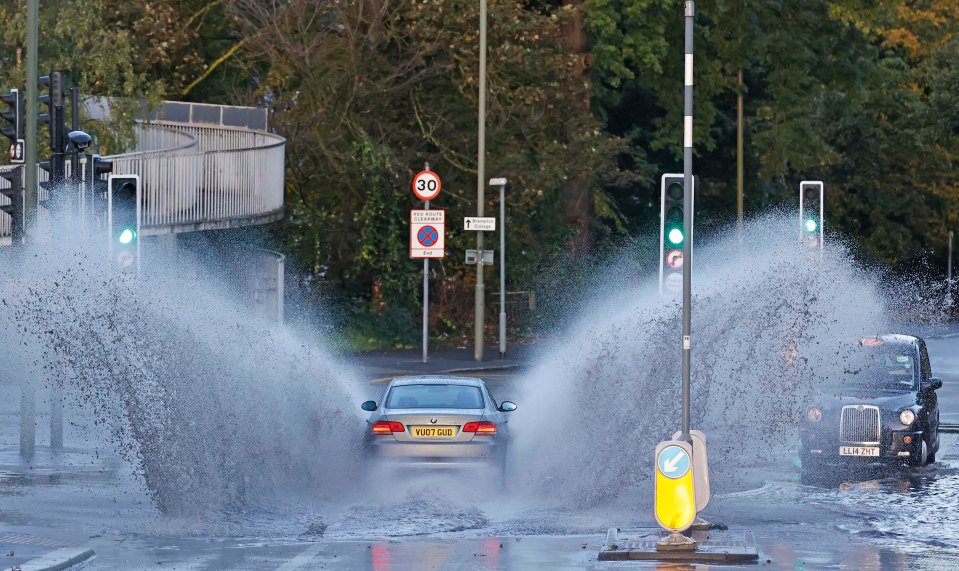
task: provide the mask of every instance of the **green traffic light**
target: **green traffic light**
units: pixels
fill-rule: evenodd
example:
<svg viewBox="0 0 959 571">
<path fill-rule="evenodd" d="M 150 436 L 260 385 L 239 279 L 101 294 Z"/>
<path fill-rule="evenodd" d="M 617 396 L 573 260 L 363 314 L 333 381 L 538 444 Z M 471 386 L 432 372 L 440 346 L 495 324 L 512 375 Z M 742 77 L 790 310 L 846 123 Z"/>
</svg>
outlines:
<svg viewBox="0 0 959 571">
<path fill-rule="evenodd" d="M 671 228 L 667 234 L 667 237 L 670 242 L 675 245 L 678 245 L 682 243 L 684 239 L 683 231 L 678 228 Z"/>
<path fill-rule="evenodd" d="M 804 223 L 804 227 L 807 232 L 812 233 L 816 231 L 818 227 L 817 220 L 811 219 L 806 219 Z"/>
<path fill-rule="evenodd" d="M 118 240 L 121 244 L 126 245 L 131 243 L 135 239 L 136 235 L 135 230 L 128 228 L 124 228 L 119 235 Z"/>
</svg>

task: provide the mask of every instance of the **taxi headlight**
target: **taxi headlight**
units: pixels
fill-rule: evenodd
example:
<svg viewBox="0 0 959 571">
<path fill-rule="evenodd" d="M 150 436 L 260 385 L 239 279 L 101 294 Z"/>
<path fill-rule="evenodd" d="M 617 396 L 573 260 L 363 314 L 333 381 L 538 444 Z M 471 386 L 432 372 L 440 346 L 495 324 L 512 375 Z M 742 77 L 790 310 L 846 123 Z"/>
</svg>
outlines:
<svg viewBox="0 0 959 571">
<path fill-rule="evenodd" d="M 908 426 L 912 425 L 915 420 L 915 413 L 910 409 L 906 409 L 900 412 L 899 417 L 900 421 L 903 425 Z"/>
<path fill-rule="evenodd" d="M 807 412 L 807 419 L 811 422 L 819 422 L 822 417 L 822 413 L 820 409 L 816 407 L 811 407 Z"/>
</svg>

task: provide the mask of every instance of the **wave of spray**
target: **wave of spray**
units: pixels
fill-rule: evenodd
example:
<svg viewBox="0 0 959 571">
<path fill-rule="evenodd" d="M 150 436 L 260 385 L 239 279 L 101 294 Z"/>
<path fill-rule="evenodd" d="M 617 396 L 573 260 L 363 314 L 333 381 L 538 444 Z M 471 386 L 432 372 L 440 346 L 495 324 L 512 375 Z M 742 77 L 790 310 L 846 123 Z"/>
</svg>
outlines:
<svg viewBox="0 0 959 571">
<path fill-rule="evenodd" d="M 794 455 L 798 442 L 796 426 L 815 381 L 821 377 L 820 363 L 834 361 L 844 345 L 862 335 L 888 331 L 885 300 L 877 276 L 851 263 L 851 256 L 843 245 L 832 241 L 822 254 L 798 247 L 795 218 L 769 216 L 748 224 L 741 239 L 734 232 L 697 246 L 694 258 L 691 373 L 692 427 L 707 433 L 713 481 L 734 478 L 745 470 L 719 471 L 719 467 L 738 466 L 747 455 L 751 465 Z M 678 299 L 659 297 L 655 281 L 648 281 L 610 294 L 590 304 L 564 339 L 553 344 L 527 378 L 522 406 L 514 418 L 516 468 L 525 490 L 561 503 L 583 504 L 636 496 L 636 486 L 649 486 L 654 446 L 680 429 L 681 306 Z"/>
<path fill-rule="evenodd" d="M 198 514 L 249 507 L 276 497 L 278 490 L 322 495 L 346 486 L 359 444 L 353 431 L 342 429 L 358 423 L 352 404 L 358 400 L 349 387 L 356 385 L 349 370 L 312 342 L 304 341 L 291 331 L 251 317 L 254 311 L 225 300 L 214 283 L 199 277 L 204 273 L 181 260 L 148 259 L 149 277 L 142 279 L 110 271 L 97 241 L 78 239 L 61 241 L 56 248 L 37 246 L 21 255 L 22 265 L 9 264 L 2 269 L 7 286 L 0 311 L 6 322 L 17 322 L 17 330 L 0 332 L 5 346 L 20 346 L 19 360 L 40 384 L 53 381 L 75 390 L 114 432 L 122 453 L 138 467 L 158 508 L 170 514 Z"/>
</svg>

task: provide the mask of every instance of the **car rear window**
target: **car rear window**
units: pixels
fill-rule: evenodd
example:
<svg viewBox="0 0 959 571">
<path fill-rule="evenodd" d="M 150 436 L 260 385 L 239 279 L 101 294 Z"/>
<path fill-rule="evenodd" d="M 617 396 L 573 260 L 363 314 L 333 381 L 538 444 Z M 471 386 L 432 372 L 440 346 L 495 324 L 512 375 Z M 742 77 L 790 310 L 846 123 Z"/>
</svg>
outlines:
<svg viewBox="0 0 959 571">
<path fill-rule="evenodd" d="M 389 409 L 418 408 L 437 409 L 444 408 L 467 409 L 484 409 L 483 398 L 479 387 L 465 385 L 419 384 L 392 386 L 387 398 L 385 407 Z"/>
</svg>

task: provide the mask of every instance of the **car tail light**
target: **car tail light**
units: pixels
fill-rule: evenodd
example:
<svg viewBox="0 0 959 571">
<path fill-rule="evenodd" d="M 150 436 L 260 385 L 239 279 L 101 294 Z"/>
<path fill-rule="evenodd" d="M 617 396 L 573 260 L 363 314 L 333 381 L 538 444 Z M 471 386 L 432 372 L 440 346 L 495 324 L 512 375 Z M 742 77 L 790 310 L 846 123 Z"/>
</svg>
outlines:
<svg viewBox="0 0 959 571">
<path fill-rule="evenodd" d="M 397 432 L 404 432 L 405 429 L 402 423 L 391 421 L 378 421 L 371 426 L 371 433 L 375 435 L 382 435 L 391 434 Z"/>
<path fill-rule="evenodd" d="M 470 422 L 465 424 L 462 429 L 462 432 L 468 432 L 475 433 L 478 435 L 496 435 L 496 426 L 493 422 L 487 421 L 481 421 L 479 422 Z"/>
</svg>

